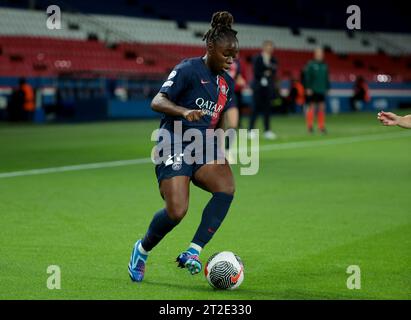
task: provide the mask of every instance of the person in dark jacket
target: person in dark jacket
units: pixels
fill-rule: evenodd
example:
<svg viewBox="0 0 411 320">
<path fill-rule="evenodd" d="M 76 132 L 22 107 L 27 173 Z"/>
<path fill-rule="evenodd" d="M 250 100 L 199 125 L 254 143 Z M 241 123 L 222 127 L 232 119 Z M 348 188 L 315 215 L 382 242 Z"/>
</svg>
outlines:
<svg viewBox="0 0 411 320">
<path fill-rule="evenodd" d="M 276 134 L 270 130 L 270 106 L 275 94 L 275 80 L 278 64 L 276 59 L 272 55 L 274 46 L 272 41 L 267 41 L 263 42 L 262 52 L 255 57 L 253 63 L 254 73 L 254 77 L 252 85 L 254 106 L 250 121 L 249 130 L 253 129 L 255 127 L 255 123 L 259 113 L 263 113 L 264 117 L 264 137 L 271 140 L 276 138 Z M 255 136 L 252 131 L 249 131 L 249 138 L 254 138 Z"/>
</svg>

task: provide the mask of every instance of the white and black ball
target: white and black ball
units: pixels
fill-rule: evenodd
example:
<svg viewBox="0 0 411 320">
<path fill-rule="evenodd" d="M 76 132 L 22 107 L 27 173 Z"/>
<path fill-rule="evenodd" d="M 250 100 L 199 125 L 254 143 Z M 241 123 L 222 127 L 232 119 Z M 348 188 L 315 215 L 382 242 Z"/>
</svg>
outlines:
<svg viewBox="0 0 411 320">
<path fill-rule="evenodd" d="M 239 257 L 232 252 L 228 251 L 224 251 L 217 253 L 213 254 L 208 260 L 204 269 L 205 275 L 209 284 L 213 287 L 217 289 L 225 289 L 232 290 L 238 288 L 244 280 L 244 267 L 243 263 Z"/>
</svg>

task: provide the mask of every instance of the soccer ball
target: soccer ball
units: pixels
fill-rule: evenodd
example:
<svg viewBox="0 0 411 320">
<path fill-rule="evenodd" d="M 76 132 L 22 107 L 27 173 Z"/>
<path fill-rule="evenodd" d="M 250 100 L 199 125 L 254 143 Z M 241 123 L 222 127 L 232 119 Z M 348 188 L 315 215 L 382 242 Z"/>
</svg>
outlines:
<svg viewBox="0 0 411 320">
<path fill-rule="evenodd" d="M 225 251 L 213 254 L 208 260 L 204 269 L 205 275 L 208 282 L 211 286 L 217 289 L 227 289 L 232 290 L 238 288 L 244 280 L 244 266 L 240 258 L 232 252 L 228 251 Z"/>
</svg>

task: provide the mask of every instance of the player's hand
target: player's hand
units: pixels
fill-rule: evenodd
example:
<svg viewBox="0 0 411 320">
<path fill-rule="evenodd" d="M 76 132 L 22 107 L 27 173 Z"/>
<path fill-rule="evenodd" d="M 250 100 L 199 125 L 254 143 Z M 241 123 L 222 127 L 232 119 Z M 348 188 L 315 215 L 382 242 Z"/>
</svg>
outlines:
<svg viewBox="0 0 411 320">
<path fill-rule="evenodd" d="M 306 94 L 307 96 L 311 96 L 313 93 L 312 89 L 306 89 Z"/>
<path fill-rule="evenodd" d="M 245 87 L 247 83 L 246 82 L 244 78 L 240 76 L 237 78 L 236 84 L 240 87 Z"/>
<path fill-rule="evenodd" d="M 205 114 L 203 111 L 204 110 L 188 110 L 183 113 L 183 117 L 187 120 L 191 122 L 200 120 Z"/>
<path fill-rule="evenodd" d="M 386 112 L 382 111 L 378 113 L 377 117 L 381 122 L 383 124 L 387 126 L 395 126 L 399 124 L 399 121 L 401 117 L 391 112 Z"/>
</svg>

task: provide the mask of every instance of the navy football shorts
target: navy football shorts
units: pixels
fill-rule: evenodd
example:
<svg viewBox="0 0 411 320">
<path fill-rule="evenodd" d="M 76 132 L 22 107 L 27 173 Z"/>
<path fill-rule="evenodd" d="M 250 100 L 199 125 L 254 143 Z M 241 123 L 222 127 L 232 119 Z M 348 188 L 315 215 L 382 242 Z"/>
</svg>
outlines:
<svg viewBox="0 0 411 320">
<path fill-rule="evenodd" d="M 307 96 L 306 98 L 306 102 L 309 103 L 315 103 L 324 102 L 325 100 L 325 95 L 320 93 L 314 93 L 310 96 Z"/>
<path fill-rule="evenodd" d="M 208 154 L 207 156 L 204 155 L 199 163 L 188 163 L 184 160 L 184 156 L 181 157 L 177 154 L 173 154 L 167 155 L 166 160 L 159 164 L 155 165 L 155 172 L 157 177 L 158 183 L 165 179 L 171 178 L 175 176 L 184 176 L 193 177 L 196 171 L 201 168 L 205 164 L 211 162 L 214 160 L 226 161 L 225 160 L 224 154 L 219 150 L 215 144 L 214 149 L 211 159 Z"/>
</svg>

